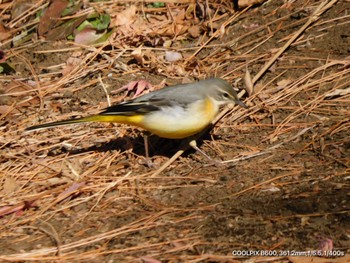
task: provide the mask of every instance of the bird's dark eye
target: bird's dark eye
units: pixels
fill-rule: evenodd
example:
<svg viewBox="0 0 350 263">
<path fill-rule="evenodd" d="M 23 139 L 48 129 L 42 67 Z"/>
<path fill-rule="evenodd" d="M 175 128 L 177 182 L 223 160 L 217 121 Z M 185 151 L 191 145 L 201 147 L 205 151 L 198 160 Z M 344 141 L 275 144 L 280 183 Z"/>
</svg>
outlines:
<svg viewBox="0 0 350 263">
<path fill-rule="evenodd" d="M 225 92 L 222 94 L 223 98 L 227 99 L 231 97 L 230 96 L 227 92 Z"/>
</svg>

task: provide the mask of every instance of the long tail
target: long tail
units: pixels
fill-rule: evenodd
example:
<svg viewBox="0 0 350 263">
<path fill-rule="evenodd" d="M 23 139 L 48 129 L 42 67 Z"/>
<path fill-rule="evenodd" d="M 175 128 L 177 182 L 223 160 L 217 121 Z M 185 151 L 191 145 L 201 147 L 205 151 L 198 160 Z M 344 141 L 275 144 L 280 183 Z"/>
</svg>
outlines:
<svg viewBox="0 0 350 263">
<path fill-rule="evenodd" d="M 99 115 L 95 115 L 91 116 L 74 119 L 72 119 L 54 122 L 46 123 L 38 125 L 30 126 L 32 127 L 28 127 L 24 130 L 29 131 L 41 129 L 59 126 L 64 125 L 74 124 L 88 122 L 96 122 L 94 121 L 101 122 L 106 121 L 108 120 L 104 120 L 103 116 Z"/>
</svg>

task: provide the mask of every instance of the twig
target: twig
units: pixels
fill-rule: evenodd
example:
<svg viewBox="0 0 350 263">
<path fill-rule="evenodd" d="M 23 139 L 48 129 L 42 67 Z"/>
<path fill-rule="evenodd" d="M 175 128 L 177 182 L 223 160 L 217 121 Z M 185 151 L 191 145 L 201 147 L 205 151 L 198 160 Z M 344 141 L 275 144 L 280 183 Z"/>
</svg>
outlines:
<svg viewBox="0 0 350 263">
<path fill-rule="evenodd" d="M 154 173 L 149 177 L 155 177 L 159 175 L 162 172 L 176 160 L 188 149 L 190 148 L 189 144 L 188 147 L 185 149 L 178 150 L 170 159 L 166 162 Z"/>
<path fill-rule="evenodd" d="M 101 75 L 100 76 L 99 74 L 98 79 L 106 95 L 108 106 L 111 106 L 111 101 L 109 95 L 105 86 L 102 80 Z"/>
</svg>

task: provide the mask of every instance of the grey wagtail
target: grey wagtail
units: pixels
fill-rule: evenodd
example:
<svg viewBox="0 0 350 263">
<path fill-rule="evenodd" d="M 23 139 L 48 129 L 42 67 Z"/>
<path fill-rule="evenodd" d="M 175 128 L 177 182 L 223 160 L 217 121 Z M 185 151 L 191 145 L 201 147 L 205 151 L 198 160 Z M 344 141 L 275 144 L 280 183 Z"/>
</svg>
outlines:
<svg viewBox="0 0 350 263">
<path fill-rule="evenodd" d="M 116 104 L 107 108 L 99 114 L 85 117 L 54 122 L 37 125 L 26 128 L 26 130 L 33 130 L 69 124 L 88 122 L 113 122 L 132 125 L 142 128 L 160 137 L 172 139 L 182 139 L 196 134 L 205 129 L 218 114 L 220 106 L 231 103 L 235 103 L 246 108 L 247 106 L 237 98 L 237 94 L 230 84 L 224 80 L 217 77 L 192 83 L 169 86 L 138 97 L 134 99 Z"/>
</svg>

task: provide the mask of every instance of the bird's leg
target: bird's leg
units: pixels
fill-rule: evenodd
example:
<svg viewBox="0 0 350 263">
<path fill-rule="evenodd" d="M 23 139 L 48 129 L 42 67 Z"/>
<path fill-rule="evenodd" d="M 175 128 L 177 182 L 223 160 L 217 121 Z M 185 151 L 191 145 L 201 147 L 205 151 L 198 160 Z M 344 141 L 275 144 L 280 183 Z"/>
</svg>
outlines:
<svg viewBox="0 0 350 263">
<path fill-rule="evenodd" d="M 145 157 L 147 157 L 145 158 L 149 160 L 149 142 L 148 138 L 149 140 L 149 135 L 148 133 L 144 133 L 143 135 L 144 141 Z"/>
<path fill-rule="evenodd" d="M 152 162 L 149 156 L 149 139 L 150 133 L 146 132 L 145 131 L 143 135 L 144 141 L 145 157 L 145 159 L 146 163 L 149 168 L 154 168 L 154 164 Z"/>
<path fill-rule="evenodd" d="M 195 139 L 192 139 L 189 143 L 190 146 L 194 149 L 200 153 L 206 158 L 213 163 L 218 166 L 222 166 L 224 164 L 221 162 L 213 159 L 198 147 Z"/>
<path fill-rule="evenodd" d="M 211 161 L 215 161 L 203 151 L 197 146 L 197 144 L 196 140 L 191 140 L 189 143 L 190 146 L 194 149 L 200 153 L 209 160 Z"/>
</svg>

